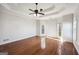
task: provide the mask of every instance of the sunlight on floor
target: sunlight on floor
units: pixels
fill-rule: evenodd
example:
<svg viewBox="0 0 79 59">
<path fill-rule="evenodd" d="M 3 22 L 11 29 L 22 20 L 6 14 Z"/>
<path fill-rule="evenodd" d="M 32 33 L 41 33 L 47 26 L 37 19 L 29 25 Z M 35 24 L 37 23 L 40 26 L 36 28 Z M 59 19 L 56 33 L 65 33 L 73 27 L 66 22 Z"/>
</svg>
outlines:
<svg viewBox="0 0 79 59">
<path fill-rule="evenodd" d="M 63 38 L 62 37 L 58 37 L 60 38 L 59 42 L 58 53 L 60 56 L 62 52 L 61 48 L 62 50 Z"/>
<path fill-rule="evenodd" d="M 46 40 L 45 42 L 46 38 L 47 37 L 43 36 L 41 38 L 41 49 L 45 49 L 46 47 Z"/>
</svg>

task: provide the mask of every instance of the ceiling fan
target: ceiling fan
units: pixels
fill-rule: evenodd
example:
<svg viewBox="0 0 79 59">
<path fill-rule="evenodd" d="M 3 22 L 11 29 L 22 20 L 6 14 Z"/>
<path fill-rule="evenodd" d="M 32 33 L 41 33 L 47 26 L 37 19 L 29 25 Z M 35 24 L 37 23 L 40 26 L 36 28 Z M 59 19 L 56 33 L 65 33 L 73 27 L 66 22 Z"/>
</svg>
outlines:
<svg viewBox="0 0 79 59">
<path fill-rule="evenodd" d="M 34 13 L 30 13 L 29 15 L 34 14 L 37 16 L 38 14 L 42 15 L 46 15 L 43 13 L 42 14 L 43 9 L 38 10 L 37 7 L 38 3 L 35 3 L 36 7 L 36 9 L 35 10 L 31 9 L 28 9 Z"/>
</svg>

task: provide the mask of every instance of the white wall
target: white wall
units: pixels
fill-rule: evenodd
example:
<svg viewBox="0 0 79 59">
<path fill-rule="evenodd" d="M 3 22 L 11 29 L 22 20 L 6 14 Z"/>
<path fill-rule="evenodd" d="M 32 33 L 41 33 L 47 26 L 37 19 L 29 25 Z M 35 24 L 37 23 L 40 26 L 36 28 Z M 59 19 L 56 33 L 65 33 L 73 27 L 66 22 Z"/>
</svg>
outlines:
<svg viewBox="0 0 79 59">
<path fill-rule="evenodd" d="M 63 22 L 62 32 L 62 36 L 64 41 L 67 41 L 72 42 L 73 41 L 72 34 L 73 33 L 72 30 L 72 14 L 70 14 L 63 17 L 63 19 L 62 24 Z"/>
<path fill-rule="evenodd" d="M 27 17 L 25 18 L 18 16 L 18 14 L 11 13 L 9 12 L 5 12 L 0 10 L 0 44 L 5 44 L 6 43 L 15 41 L 26 38 L 31 37 L 36 35 L 36 21 L 32 19 Z"/>
<path fill-rule="evenodd" d="M 50 19 L 46 21 L 46 30 L 47 36 L 53 37 L 57 37 L 57 20 L 55 19 Z"/>
<path fill-rule="evenodd" d="M 40 20 L 36 20 L 36 35 L 39 36 L 40 36 Z"/>
</svg>

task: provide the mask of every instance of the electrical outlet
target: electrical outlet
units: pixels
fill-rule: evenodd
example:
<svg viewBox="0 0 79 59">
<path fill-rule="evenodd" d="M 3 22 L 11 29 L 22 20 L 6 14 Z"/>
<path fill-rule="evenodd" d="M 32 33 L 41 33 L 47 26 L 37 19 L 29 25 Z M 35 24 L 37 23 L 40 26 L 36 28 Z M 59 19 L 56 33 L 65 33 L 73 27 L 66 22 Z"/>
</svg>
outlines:
<svg viewBox="0 0 79 59">
<path fill-rule="evenodd" d="M 8 41 L 10 39 L 5 39 L 2 41 Z"/>
</svg>

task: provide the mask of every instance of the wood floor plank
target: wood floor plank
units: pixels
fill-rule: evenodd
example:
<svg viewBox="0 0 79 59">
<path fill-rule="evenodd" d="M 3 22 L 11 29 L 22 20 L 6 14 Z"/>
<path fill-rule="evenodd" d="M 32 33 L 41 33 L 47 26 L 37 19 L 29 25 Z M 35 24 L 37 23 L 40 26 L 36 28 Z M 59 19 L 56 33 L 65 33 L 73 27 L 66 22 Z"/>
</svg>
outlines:
<svg viewBox="0 0 79 59">
<path fill-rule="evenodd" d="M 8 52 L 9 55 L 59 55 L 61 53 L 61 55 L 77 55 L 78 54 L 73 44 L 74 43 L 66 42 L 62 43 L 61 48 L 59 48 L 60 46 L 60 41 L 59 40 L 55 40 L 55 37 L 54 39 L 50 39 L 46 38 L 46 48 L 45 49 L 41 49 L 40 43 L 41 45 L 40 37 L 36 36 L 34 37 L 30 37 L 32 38 L 25 39 L 18 41 L 6 44 L 0 46 L 0 52 Z M 60 53 L 59 51 L 60 49 L 61 51 Z"/>
</svg>

